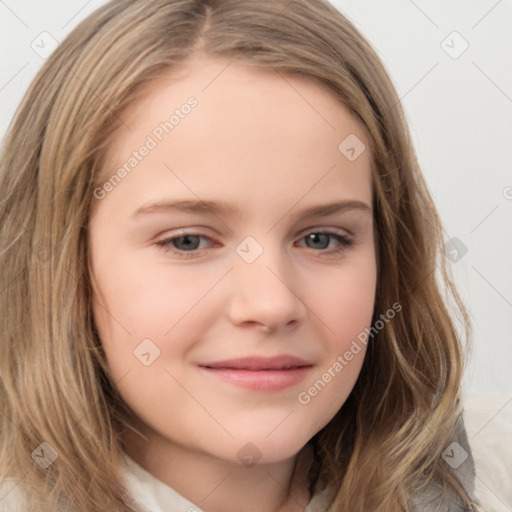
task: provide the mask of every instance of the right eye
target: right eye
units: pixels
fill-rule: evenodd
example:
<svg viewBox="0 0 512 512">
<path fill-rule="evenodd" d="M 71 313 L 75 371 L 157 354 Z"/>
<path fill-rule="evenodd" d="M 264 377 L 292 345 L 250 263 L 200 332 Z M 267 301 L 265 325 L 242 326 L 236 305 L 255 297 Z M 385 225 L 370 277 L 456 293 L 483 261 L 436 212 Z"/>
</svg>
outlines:
<svg viewBox="0 0 512 512">
<path fill-rule="evenodd" d="M 210 238 L 203 235 L 192 233 L 181 233 L 179 236 L 169 237 L 156 243 L 163 251 L 172 253 L 179 257 L 188 258 L 196 256 L 195 252 L 206 247 L 199 247 L 201 239 L 206 240 L 211 240 Z"/>
</svg>

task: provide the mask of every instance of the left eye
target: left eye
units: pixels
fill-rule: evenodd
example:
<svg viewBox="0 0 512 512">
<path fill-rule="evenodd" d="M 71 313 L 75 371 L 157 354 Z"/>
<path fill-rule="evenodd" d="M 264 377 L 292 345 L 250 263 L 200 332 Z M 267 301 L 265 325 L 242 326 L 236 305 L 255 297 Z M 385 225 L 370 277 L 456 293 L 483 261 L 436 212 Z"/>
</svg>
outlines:
<svg viewBox="0 0 512 512">
<path fill-rule="evenodd" d="M 337 232 L 325 231 L 315 231 L 301 237 L 300 241 L 304 240 L 308 248 L 326 252 L 335 253 L 341 252 L 352 245 L 352 241 L 347 237 Z M 201 239 L 212 242 L 209 237 L 202 235 L 189 233 L 156 242 L 156 245 L 168 252 L 170 251 L 179 257 L 194 257 L 197 250 L 206 248 L 200 246 Z M 333 248 L 327 250 L 333 238 L 339 243 Z"/>
<path fill-rule="evenodd" d="M 179 237 L 171 238 L 158 243 L 164 245 L 172 244 L 173 248 L 183 251 L 190 251 L 198 249 L 200 244 L 200 239 L 207 239 L 209 238 L 199 235 L 184 235 Z"/>
<path fill-rule="evenodd" d="M 330 239 L 336 239 L 341 245 L 348 246 L 350 245 L 348 238 L 337 233 L 320 231 L 308 234 L 302 239 L 306 240 L 306 244 L 310 243 L 315 244 L 321 243 L 322 247 L 315 247 L 310 245 L 306 245 L 310 248 L 315 248 L 323 250 L 328 248 Z M 326 245 L 326 247 L 322 246 Z"/>
</svg>

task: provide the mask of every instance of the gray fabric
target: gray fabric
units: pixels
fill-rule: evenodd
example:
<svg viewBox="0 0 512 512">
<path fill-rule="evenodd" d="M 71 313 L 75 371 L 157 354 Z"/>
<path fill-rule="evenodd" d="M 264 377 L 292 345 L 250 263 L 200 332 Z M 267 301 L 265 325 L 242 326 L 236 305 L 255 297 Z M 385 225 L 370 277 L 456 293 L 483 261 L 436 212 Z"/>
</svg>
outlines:
<svg viewBox="0 0 512 512">
<path fill-rule="evenodd" d="M 462 415 L 457 420 L 452 443 L 442 452 L 444 463 L 451 467 L 454 474 L 459 480 L 471 498 L 475 500 L 475 466 Z M 463 506 L 454 491 L 450 489 L 445 495 L 442 483 L 435 485 L 430 485 L 424 493 L 409 497 L 409 504 L 411 512 L 469 512 Z M 315 497 L 315 506 L 311 512 L 337 512 L 332 507 L 327 511 L 326 506 L 330 495 L 324 491 Z M 470 512 L 480 512 L 480 509 L 474 509 Z"/>
<path fill-rule="evenodd" d="M 464 487 L 471 498 L 475 499 L 475 466 L 462 415 L 461 415 L 456 424 L 453 442 L 443 451 L 442 455 L 444 462 L 448 465 Z M 414 496 L 410 498 L 411 510 L 415 512 L 463 512 L 467 510 L 462 505 L 459 499 L 452 490 L 446 496 L 442 496 L 444 492 L 442 484 L 430 486 L 426 492 L 420 496 Z"/>
</svg>

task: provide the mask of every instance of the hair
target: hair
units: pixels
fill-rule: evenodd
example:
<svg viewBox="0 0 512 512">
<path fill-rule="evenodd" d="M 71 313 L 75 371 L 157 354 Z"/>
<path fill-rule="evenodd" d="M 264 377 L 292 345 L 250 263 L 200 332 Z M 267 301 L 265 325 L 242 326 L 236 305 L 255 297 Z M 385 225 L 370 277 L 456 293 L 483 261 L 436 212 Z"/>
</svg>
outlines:
<svg viewBox="0 0 512 512">
<path fill-rule="evenodd" d="M 374 320 L 397 302 L 404 309 L 371 339 L 359 377 L 345 404 L 330 422 L 311 439 L 316 460 L 308 472 L 310 492 L 330 488 L 332 510 L 399 512 L 411 510 L 411 498 L 435 484 L 454 496 L 466 510 L 476 505 L 450 467 L 442 460 L 441 453 L 451 443 L 462 408 L 460 400 L 465 344 L 471 331 L 468 315 L 443 256 L 444 230 L 422 176 L 399 98 L 383 65 L 369 43 L 343 15 L 325 0 L 116 0 L 102 7 L 79 24 L 49 57 L 27 91 L 9 129 L 2 152 L 0 176 L 0 320 L 1 324 L 0 395 L 0 480 L 16 478 L 28 499 L 29 511 L 53 511 L 63 506 L 72 511 L 139 510 L 121 481 L 122 431 L 132 427 L 130 411 L 108 374 L 105 357 L 91 312 L 92 288 L 88 246 L 88 225 L 109 142 L 122 124 L 122 112 L 139 97 L 145 86 L 198 53 L 277 72 L 284 76 L 308 78 L 322 84 L 346 106 L 366 130 L 370 144 L 377 273 Z M 46 470 L 33 461 L 33 451 L 46 441 L 59 456 Z"/>
</svg>

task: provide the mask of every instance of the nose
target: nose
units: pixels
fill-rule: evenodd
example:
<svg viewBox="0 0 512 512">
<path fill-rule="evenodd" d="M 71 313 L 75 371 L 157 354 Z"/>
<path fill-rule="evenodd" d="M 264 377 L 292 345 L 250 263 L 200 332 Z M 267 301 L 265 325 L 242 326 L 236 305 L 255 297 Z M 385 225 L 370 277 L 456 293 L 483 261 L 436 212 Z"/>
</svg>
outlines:
<svg viewBox="0 0 512 512">
<path fill-rule="evenodd" d="M 306 315 L 306 307 L 303 299 L 300 295 L 298 276 L 284 254 L 277 249 L 271 249 L 267 246 L 256 260 L 250 263 L 238 257 L 231 275 L 229 310 L 229 317 L 234 324 L 240 326 L 252 326 L 257 327 L 266 332 L 272 332 L 289 329 L 303 321 Z"/>
</svg>

